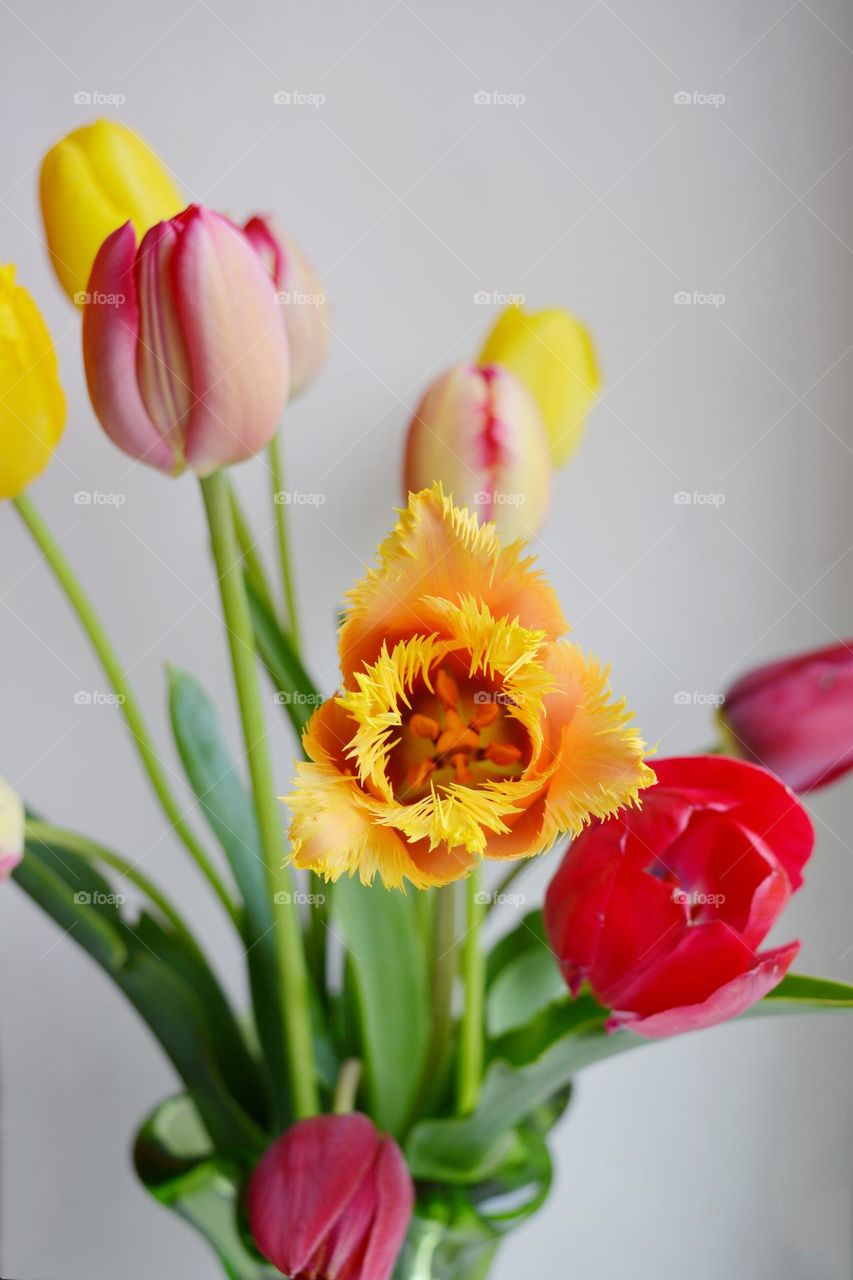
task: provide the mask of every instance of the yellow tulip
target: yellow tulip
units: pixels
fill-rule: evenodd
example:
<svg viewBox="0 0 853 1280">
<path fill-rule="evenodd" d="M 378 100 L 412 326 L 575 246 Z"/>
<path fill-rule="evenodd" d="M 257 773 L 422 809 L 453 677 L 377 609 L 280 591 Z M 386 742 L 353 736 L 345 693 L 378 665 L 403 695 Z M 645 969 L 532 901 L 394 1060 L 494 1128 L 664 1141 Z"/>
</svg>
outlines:
<svg viewBox="0 0 853 1280">
<path fill-rule="evenodd" d="M 39 311 L 29 293 L 15 282 L 15 267 L 0 265 L 0 499 L 13 498 L 20 494 L 48 463 L 63 431 L 66 413 L 65 397 L 59 380 L 57 359 L 50 334 Z"/>
<path fill-rule="evenodd" d="M 527 387 L 537 402 L 548 433 L 553 464 L 558 467 L 567 462 L 579 444 L 585 417 L 600 392 L 601 376 L 592 337 L 580 322 L 564 310 L 557 308 L 527 314 L 519 306 L 511 306 L 499 317 L 484 345 L 479 361 L 482 365 L 499 364 L 511 370 Z"/>
<path fill-rule="evenodd" d="M 113 121 L 101 120 L 67 134 L 48 151 L 41 166 L 40 187 L 42 214 L 53 265 L 61 285 L 72 300 L 81 305 L 97 250 L 109 235 L 130 220 L 140 239 L 153 224 L 178 214 L 185 202 L 170 175 L 153 151 L 133 131 Z"/>
</svg>

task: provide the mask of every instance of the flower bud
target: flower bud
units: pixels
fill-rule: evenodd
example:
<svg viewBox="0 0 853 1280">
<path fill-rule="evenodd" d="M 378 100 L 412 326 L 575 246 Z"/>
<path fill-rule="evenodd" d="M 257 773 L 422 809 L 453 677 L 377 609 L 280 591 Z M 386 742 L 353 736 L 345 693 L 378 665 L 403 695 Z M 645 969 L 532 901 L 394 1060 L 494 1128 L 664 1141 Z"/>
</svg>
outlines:
<svg viewBox="0 0 853 1280">
<path fill-rule="evenodd" d="M 762 666 L 738 680 L 727 693 L 720 716 L 727 751 L 765 765 L 801 794 L 828 784 L 853 768 L 853 640 Z"/>
<path fill-rule="evenodd" d="M 126 453 L 167 473 L 177 473 L 186 465 L 201 477 L 258 453 L 274 435 L 287 398 L 289 362 L 287 344 L 271 280 L 243 232 L 224 217 L 195 204 L 176 217 L 150 229 L 137 250 L 135 230 L 128 222 L 105 241 L 95 259 L 83 321 L 84 358 L 90 395 L 97 415 L 108 436 Z"/>
<path fill-rule="evenodd" d="M 250 1180 L 247 1206 L 251 1229 L 260 1252 L 285 1276 L 315 1280 L 389 1280 L 412 1217 L 415 1189 L 400 1149 L 390 1137 L 380 1134 L 366 1115 L 321 1115 L 295 1124 L 267 1151 Z"/>
<path fill-rule="evenodd" d="M 23 857 L 24 845 L 24 811 L 22 801 L 16 792 L 0 777 L 0 882 L 8 877 Z"/>
<path fill-rule="evenodd" d="M 517 378 L 505 369 L 495 366 L 457 365 L 435 380 L 426 392 L 410 424 L 404 466 L 404 482 L 408 492 L 417 492 L 439 481 L 458 505 L 468 506 L 483 522 L 494 521 L 503 539 L 531 538 L 541 526 L 549 508 L 551 485 L 551 462 L 546 434 L 536 404 Z"/>
<path fill-rule="evenodd" d="M 66 404 L 58 373 L 58 364 L 50 334 L 30 294 L 15 282 L 15 267 L 9 264 L 0 268 L 0 500 L 17 497 L 47 465 L 62 434 L 66 415 Z"/>
<path fill-rule="evenodd" d="M 548 434 L 554 467 L 560 467 L 568 461 L 580 442 L 585 417 L 600 392 L 601 378 L 593 342 L 588 332 L 578 320 L 565 311 L 557 308 L 529 314 L 513 305 L 500 316 L 487 339 L 480 356 L 481 364 L 497 363 L 514 372 L 532 395 L 538 405 Z"/>
<path fill-rule="evenodd" d="M 319 277 L 289 234 L 269 217 L 255 215 L 244 225 L 245 232 L 265 263 L 275 284 L 278 300 L 282 307 L 284 322 L 290 348 L 291 370 L 291 396 L 298 394 L 316 375 L 327 353 L 329 333 L 327 321 L 328 308 Z"/>
<path fill-rule="evenodd" d="M 57 277 L 71 300 L 82 304 L 94 259 L 104 239 L 129 219 L 140 237 L 156 222 L 177 215 L 184 202 L 168 171 L 138 135 L 125 126 L 109 120 L 101 120 L 75 130 L 56 143 L 43 158 L 40 179 L 40 199 L 47 242 Z"/>
</svg>

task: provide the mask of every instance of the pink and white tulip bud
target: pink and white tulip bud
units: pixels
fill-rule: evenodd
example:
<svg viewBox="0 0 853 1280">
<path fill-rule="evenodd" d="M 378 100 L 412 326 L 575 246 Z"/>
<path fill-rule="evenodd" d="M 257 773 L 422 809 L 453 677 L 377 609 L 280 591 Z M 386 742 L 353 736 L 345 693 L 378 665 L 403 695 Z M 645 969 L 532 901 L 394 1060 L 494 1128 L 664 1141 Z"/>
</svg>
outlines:
<svg viewBox="0 0 853 1280">
<path fill-rule="evenodd" d="M 0 882 L 6 879 L 22 859 L 24 848 L 24 809 L 20 796 L 0 777 Z"/>
<path fill-rule="evenodd" d="M 296 395 L 312 381 L 326 356 L 329 338 L 327 301 L 320 279 L 288 232 L 268 216 L 255 215 L 245 224 L 244 231 L 266 265 L 275 285 L 290 347 L 291 367 L 291 395 Z"/>
<path fill-rule="evenodd" d="M 530 538 L 540 529 L 550 505 L 552 466 L 546 430 L 534 399 L 513 373 L 497 365 L 482 367 L 460 364 L 447 371 L 433 382 L 422 399 L 409 428 L 404 467 L 404 482 L 408 491 L 417 492 L 439 481 L 457 504 L 469 506 L 483 522 L 493 520 L 504 539 Z"/>
<path fill-rule="evenodd" d="M 93 265 L 83 319 L 84 358 L 90 396 L 97 415 L 108 436 L 128 455 L 173 475 L 188 467 L 201 477 L 260 452 L 276 432 L 288 393 L 289 355 L 272 282 L 244 233 L 227 219 L 202 206 L 192 205 L 174 218 L 152 227 L 138 245 L 130 221 L 104 240 Z"/>
<path fill-rule="evenodd" d="M 408 1228 L 414 1204 L 414 1188 L 405 1160 L 393 1139 L 379 1133 L 366 1115 L 322 1115 L 295 1123 L 268 1150 L 252 1176 L 247 1203 L 249 1221 L 256 1244 L 264 1256 L 285 1276 L 315 1280 L 389 1280 Z"/>
<path fill-rule="evenodd" d="M 853 640 L 762 666 L 738 680 L 727 693 L 720 717 L 726 751 L 766 766 L 797 793 L 806 793 L 830 783 L 853 768 Z"/>
</svg>

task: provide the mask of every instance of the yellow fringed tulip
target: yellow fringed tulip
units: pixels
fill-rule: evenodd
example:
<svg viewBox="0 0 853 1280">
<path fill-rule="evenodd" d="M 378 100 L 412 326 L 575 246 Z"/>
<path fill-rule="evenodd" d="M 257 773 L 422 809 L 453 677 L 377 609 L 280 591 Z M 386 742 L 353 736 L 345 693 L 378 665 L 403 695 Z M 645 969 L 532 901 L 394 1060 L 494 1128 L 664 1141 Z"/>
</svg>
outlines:
<svg viewBox="0 0 853 1280">
<path fill-rule="evenodd" d="M 66 413 L 65 399 L 59 379 L 57 359 L 50 334 L 39 311 L 29 293 L 15 282 L 15 267 L 0 265 L 0 500 L 18 496 L 47 465 L 62 434 Z"/>
<path fill-rule="evenodd" d="M 40 189 L 42 214 L 53 265 L 61 285 L 72 300 L 81 304 L 96 253 L 108 235 L 130 220 L 140 239 L 152 225 L 175 216 L 186 203 L 162 162 L 138 135 L 123 125 L 107 120 L 100 120 L 71 132 L 48 151 L 41 166 Z"/>
<path fill-rule="evenodd" d="M 537 402 L 548 433 L 553 464 L 559 468 L 567 462 L 579 444 L 585 417 L 600 392 L 601 378 L 592 337 L 579 321 L 564 310 L 557 308 L 526 314 L 521 307 L 511 306 L 499 317 L 485 343 L 479 359 L 481 365 L 499 364 L 511 370 L 526 386 Z"/>
</svg>

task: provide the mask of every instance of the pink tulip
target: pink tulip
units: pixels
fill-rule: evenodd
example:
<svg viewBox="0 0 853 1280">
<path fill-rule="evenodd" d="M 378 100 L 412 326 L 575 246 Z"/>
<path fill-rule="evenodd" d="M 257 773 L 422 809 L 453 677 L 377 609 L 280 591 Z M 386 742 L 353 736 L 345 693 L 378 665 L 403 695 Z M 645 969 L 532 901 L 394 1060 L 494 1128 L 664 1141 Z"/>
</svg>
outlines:
<svg viewBox="0 0 853 1280">
<path fill-rule="evenodd" d="M 6 879 L 22 859 L 24 850 L 24 809 L 20 796 L 0 777 L 0 882 Z"/>
<path fill-rule="evenodd" d="M 202 477 L 258 453 L 274 435 L 287 397 L 289 363 L 287 345 L 271 281 L 243 232 L 223 217 L 202 206 L 192 205 L 179 215 L 148 230 L 138 249 L 130 221 L 104 240 L 93 265 L 83 319 L 84 358 L 90 395 L 98 418 L 113 442 L 134 458 L 174 475 L 186 466 Z"/>
<path fill-rule="evenodd" d="M 794 790 L 802 794 L 828 784 L 853 768 L 853 640 L 763 666 L 742 677 L 727 693 L 721 716 L 728 750 L 770 768 Z"/>
<path fill-rule="evenodd" d="M 503 539 L 530 538 L 541 528 L 550 503 L 552 466 L 546 430 L 534 400 L 515 375 L 500 366 L 456 365 L 433 382 L 422 399 L 409 428 L 404 467 L 404 482 L 408 491 L 419 491 L 439 480 L 457 504 L 469 506 L 483 521 L 494 521 Z"/>
<path fill-rule="evenodd" d="M 322 1115 L 296 1123 L 270 1147 L 255 1170 L 249 1188 L 247 1206 L 251 1230 L 260 1251 L 282 1274 L 301 1280 L 389 1280 L 408 1228 L 414 1203 L 413 1183 L 402 1154 L 393 1139 L 378 1132 L 366 1115 Z"/>
<path fill-rule="evenodd" d="M 244 231 L 264 262 L 275 284 L 290 347 L 291 367 L 291 395 L 295 395 L 313 380 L 327 353 L 329 335 L 327 302 L 319 278 L 289 233 L 268 216 L 256 215 L 245 224 Z"/>
</svg>

